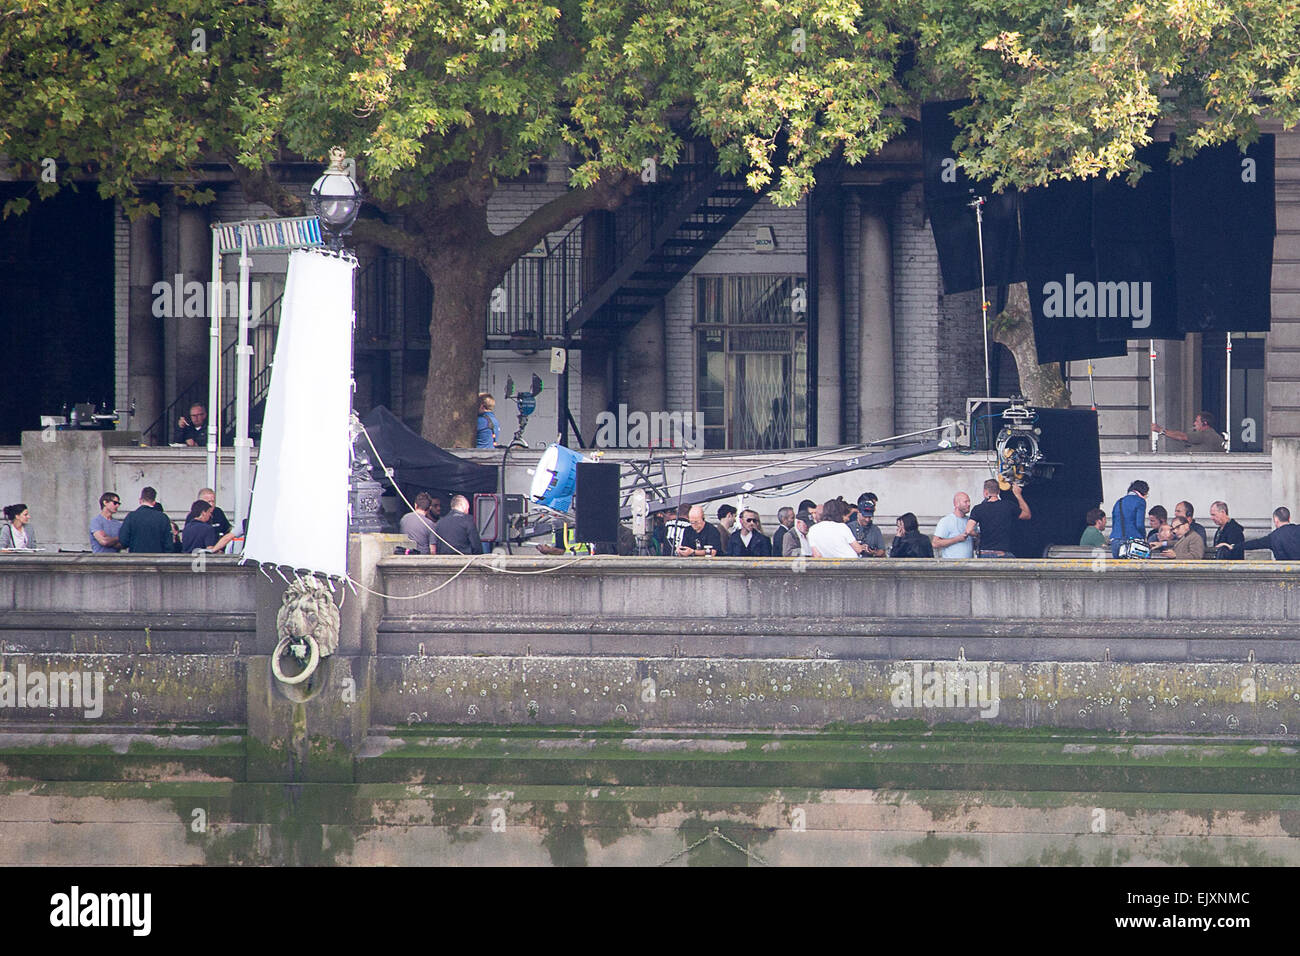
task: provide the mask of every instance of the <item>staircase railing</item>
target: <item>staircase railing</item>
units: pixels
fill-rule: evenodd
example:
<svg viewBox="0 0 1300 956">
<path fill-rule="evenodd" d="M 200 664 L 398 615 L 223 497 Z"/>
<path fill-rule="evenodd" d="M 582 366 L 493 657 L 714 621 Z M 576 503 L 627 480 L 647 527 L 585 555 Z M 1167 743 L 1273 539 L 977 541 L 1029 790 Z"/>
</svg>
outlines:
<svg viewBox="0 0 1300 956">
<path fill-rule="evenodd" d="M 487 334 L 490 338 L 509 337 L 533 337 L 556 338 L 562 336 L 566 318 L 578 308 L 582 300 L 586 277 L 590 270 L 590 259 L 584 256 L 582 228 L 579 220 L 559 239 L 543 241 L 535 251 L 517 260 L 490 296 L 487 315 Z"/>
<path fill-rule="evenodd" d="M 145 429 L 142 435 L 142 445 L 168 445 L 177 428 L 176 423 L 180 417 L 188 417 L 189 410 L 195 404 L 207 405 L 209 400 L 207 376 L 194 380 L 180 390 L 175 400 L 166 407 L 161 415 Z M 282 294 L 265 308 L 253 322 L 250 339 L 254 348 L 253 365 L 250 375 L 250 387 L 256 395 L 255 382 L 262 382 L 263 392 L 269 385 L 269 369 L 282 302 Z M 221 356 L 223 413 L 222 420 L 224 433 L 234 402 L 233 398 L 225 399 L 234 394 L 235 352 L 237 343 L 233 341 L 223 349 Z"/>
<path fill-rule="evenodd" d="M 408 263 L 404 258 L 384 258 L 371 260 L 357 277 L 356 309 L 357 315 L 356 342 L 374 343 L 402 334 L 399 304 L 411 297 L 414 284 L 407 282 Z M 269 391 L 276 341 L 283 302 L 282 294 L 263 310 L 250 327 L 250 344 L 253 350 L 250 371 L 250 430 L 255 436 L 260 430 L 263 404 Z M 148 445 L 169 445 L 179 417 L 187 416 L 193 403 L 207 405 L 209 398 L 206 376 L 193 380 L 143 433 L 142 442 Z M 221 441 L 226 445 L 233 439 L 236 398 L 236 341 L 223 348 L 221 359 Z M 413 305 L 427 315 L 431 305 L 421 300 Z"/>
<path fill-rule="evenodd" d="M 578 221 L 559 239 L 546 241 L 538 250 L 519 259 L 510 269 L 491 297 L 485 321 L 488 339 L 506 337 L 562 338 L 567 323 L 577 327 L 591 317 L 610 294 L 633 272 L 700 206 L 722 180 L 713 161 L 686 161 L 660 172 L 660 180 L 633 194 L 615 214 L 611 239 L 597 250 L 584 234 Z"/>
</svg>

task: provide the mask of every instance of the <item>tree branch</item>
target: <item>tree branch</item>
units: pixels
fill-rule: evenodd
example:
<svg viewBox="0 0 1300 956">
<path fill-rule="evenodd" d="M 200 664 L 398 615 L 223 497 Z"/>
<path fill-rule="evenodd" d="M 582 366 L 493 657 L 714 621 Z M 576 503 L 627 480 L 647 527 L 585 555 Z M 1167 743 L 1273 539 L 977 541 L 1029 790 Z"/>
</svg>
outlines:
<svg viewBox="0 0 1300 956">
<path fill-rule="evenodd" d="M 267 205 L 280 216 L 293 217 L 308 215 L 307 205 L 303 200 L 286 189 L 272 177 L 267 166 L 257 170 L 251 170 L 227 156 L 227 163 L 239 182 L 244 195 L 247 199 Z"/>
<path fill-rule="evenodd" d="M 546 235 L 561 228 L 571 221 L 597 209 L 616 209 L 633 190 L 640 178 L 634 171 L 606 171 L 594 186 L 582 189 L 571 189 L 537 209 L 515 228 L 495 238 L 490 244 L 489 255 L 494 263 L 503 263 L 507 267 L 531 249 Z"/>
</svg>

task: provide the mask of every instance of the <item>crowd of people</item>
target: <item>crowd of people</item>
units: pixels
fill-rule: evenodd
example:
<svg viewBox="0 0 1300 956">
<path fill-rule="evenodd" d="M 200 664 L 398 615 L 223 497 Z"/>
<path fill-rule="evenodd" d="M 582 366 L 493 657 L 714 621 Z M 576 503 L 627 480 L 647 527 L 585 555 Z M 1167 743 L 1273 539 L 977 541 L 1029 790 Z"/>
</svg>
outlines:
<svg viewBox="0 0 1300 956">
<path fill-rule="evenodd" d="M 769 538 L 756 511 L 723 504 L 717 510 L 717 525 L 708 523 L 702 505 L 682 506 L 674 519 L 664 520 L 657 514 L 651 532 L 651 553 L 684 557 L 723 555 L 734 557 L 827 557 L 959 558 L 1011 556 L 1011 523 L 1033 516 L 1018 484 L 1011 488 L 1012 495 L 1004 498 L 996 480 L 985 482 L 984 501 L 972 509 L 969 495 L 961 491 L 954 496 L 954 511 L 940 519 L 931 535 L 922 533 L 918 517 L 910 511 L 898 516 L 890 545 L 886 550 L 884 533 L 874 520 L 880 497 L 872 491 L 863 492 L 854 504 L 840 497 L 818 504 L 806 498 L 796 507 L 780 507 L 774 532 Z"/>
<path fill-rule="evenodd" d="M 969 494 L 961 490 L 954 495 L 952 511 L 940 518 L 929 535 L 922 532 L 917 516 L 909 511 L 896 518 L 894 534 L 886 550 L 884 533 L 874 520 L 879 500 L 874 492 L 864 492 L 854 504 L 839 498 L 817 504 L 810 500 L 778 509 L 775 532 L 769 538 L 756 511 L 725 504 L 716 509 L 716 524 L 708 523 L 703 505 L 683 506 L 672 520 L 656 515 L 650 535 L 650 553 L 686 557 L 870 557 L 958 559 L 1012 557 L 1015 523 L 1032 520 L 1033 514 L 1018 483 L 1004 489 L 995 478 L 984 482 L 981 502 L 973 506 Z M 1271 550 L 1276 560 L 1300 560 L 1300 526 L 1291 523 L 1290 509 L 1281 506 L 1273 512 L 1271 534 L 1249 540 L 1224 501 L 1215 501 L 1208 512 L 1215 528 L 1213 539 L 1196 517 L 1191 501 L 1179 501 L 1171 518 L 1164 506 L 1146 507 L 1148 483 L 1136 480 L 1114 507 L 1109 525 L 1105 511 L 1097 507 L 1088 512 L 1079 546 L 1109 550 L 1113 556 L 1145 556 L 1181 560 L 1212 558 L 1240 561 L 1248 550 Z M 1139 540 L 1147 550 L 1125 547 Z"/>
<path fill-rule="evenodd" d="M 1248 550 L 1270 550 L 1276 560 L 1300 560 L 1300 526 L 1291 523 L 1291 511 L 1283 505 L 1272 512 L 1273 529 L 1268 535 L 1248 540 L 1241 525 L 1230 516 L 1228 503 L 1220 500 L 1211 503 L 1209 516 L 1215 531 L 1212 541 L 1205 527 L 1195 519 L 1195 506 L 1187 500 L 1177 502 L 1172 519 L 1163 505 L 1146 506 L 1150 490 L 1147 482 L 1135 479 L 1112 509 L 1109 538 L 1103 537 L 1107 527 L 1106 514 L 1098 507 L 1088 513 L 1080 545 L 1109 549 L 1114 557 L 1141 555 L 1145 557 L 1190 560 L 1210 559 L 1243 560 Z"/>
<path fill-rule="evenodd" d="M 215 503 L 215 492 L 210 488 L 201 488 L 181 528 L 169 518 L 152 486 L 144 486 L 139 493 L 138 506 L 121 519 L 117 517 L 122 504 L 120 496 L 115 492 L 105 492 L 98 499 L 99 509 L 89 521 L 88 538 L 91 552 L 98 554 L 116 554 L 126 552 L 137 554 L 194 553 L 200 550 L 215 553 L 223 551 L 237 536 L 224 512 Z M 30 527 L 31 515 L 26 503 L 17 503 L 3 508 L 6 522 L 0 529 L 0 551 L 17 550 L 35 550 L 39 548 L 34 530 Z"/>
<path fill-rule="evenodd" d="M 675 517 L 655 514 L 639 549 L 630 529 L 620 525 L 620 541 L 588 546 L 572 541 L 571 528 L 558 534 L 556 542 L 537 546 L 543 554 L 586 553 L 650 554 L 681 557 L 870 557 L 955 559 L 1011 557 L 1015 523 L 1033 518 L 1020 484 L 1003 489 L 995 478 L 983 484 L 981 503 L 974 505 L 965 491 L 954 494 L 952 511 L 941 517 L 927 536 L 913 511 L 899 515 L 889 547 L 875 517 L 880 498 L 867 490 L 853 504 L 840 497 L 817 504 L 809 499 L 777 510 L 775 530 L 769 536 L 757 511 L 724 503 L 715 510 L 716 523 L 709 523 L 703 505 L 680 506 Z M 1214 536 L 1197 519 L 1192 501 L 1178 501 L 1171 516 L 1162 504 L 1148 506 L 1149 484 L 1137 479 L 1114 505 L 1109 516 L 1099 507 L 1088 511 L 1079 546 L 1110 551 L 1112 557 L 1242 560 L 1249 550 L 1269 549 L 1277 560 L 1300 561 L 1300 531 L 1286 506 L 1274 509 L 1270 534 L 1248 540 L 1224 501 L 1213 501 L 1208 512 Z M 140 490 L 137 508 L 119 520 L 120 497 L 105 491 L 89 524 L 89 545 L 95 554 L 221 552 L 238 536 L 209 488 L 200 489 L 181 527 L 169 519 L 152 486 Z M 477 555 L 485 550 L 465 495 L 452 495 L 444 517 L 442 499 L 421 491 L 398 527 L 407 539 L 399 554 Z M 28 506 L 19 502 L 4 508 L 5 523 L 0 526 L 0 551 L 38 548 Z"/>
</svg>

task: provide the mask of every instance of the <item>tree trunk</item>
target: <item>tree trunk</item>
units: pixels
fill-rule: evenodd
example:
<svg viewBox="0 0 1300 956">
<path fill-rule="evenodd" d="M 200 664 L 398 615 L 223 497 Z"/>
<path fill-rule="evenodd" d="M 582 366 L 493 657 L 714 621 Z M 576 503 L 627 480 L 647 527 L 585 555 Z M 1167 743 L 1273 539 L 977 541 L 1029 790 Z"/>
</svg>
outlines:
<svg viewBox="0 0 1300 956">
<path fill-rule="evenodd" d="M 1060 373 L 1058 363 L 1038 364 L 1035 338 L 1026 285 L 1020 282 L 1010 288 L 1006 309 L 991 323 L 993 340 L 1009 349 L 1015 360 L 1019 376 L 1021 392 L 1032 406 L 1051 408 L 1069 408 L 1071 404 L 1069 391 Z"/>
<path fill-rule="evenodd" d="M 428 373 L 425 385 L 421 434 L 424 438 L 443 447 L 469 448 L 474 446 L 478 394 L 484 359 L 485 322 L 490 295 L 490 284 L 485 282 L 480 267 L 467 257 L 457 256 L 420 262 L 434 286 L 434 297 L 430 322 L 430 345 Z"/>
</svg>

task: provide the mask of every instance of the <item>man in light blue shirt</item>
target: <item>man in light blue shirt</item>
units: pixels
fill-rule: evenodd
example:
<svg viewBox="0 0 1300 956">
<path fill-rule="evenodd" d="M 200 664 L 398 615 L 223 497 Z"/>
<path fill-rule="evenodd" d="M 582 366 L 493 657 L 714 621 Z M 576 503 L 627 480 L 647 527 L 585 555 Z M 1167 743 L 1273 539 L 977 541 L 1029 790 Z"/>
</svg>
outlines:
<svg viewBox="0 0 1300 956">
<path fill-rule="evenodd" d="M 101 510 L 90 522 L 90 541 L 92 552 L 97 554 L 116 553 L 122 550 L 119 538 L 123 522 L 114 518 L 120 504 L 120 498 L 115 492 L 105 492 L 99 499 Z"/>
<path fill-rule="evenodd" d="M 971 500 L 966 492 L 957 492 L 953 498 L 954 511 L 946 515 L 937 523 L 932 541 L 938 557 L 947 559 L 970 558 L 974 556 L 973 544 L 966 532 L 967 516 L 971 509 Z"/>
</svg>

